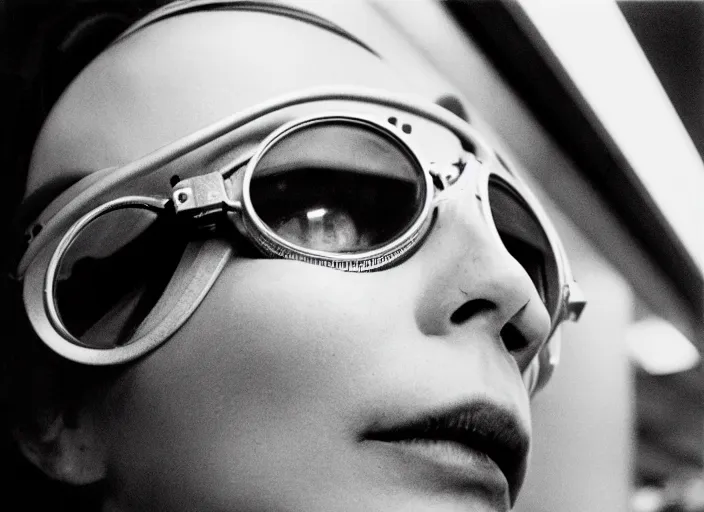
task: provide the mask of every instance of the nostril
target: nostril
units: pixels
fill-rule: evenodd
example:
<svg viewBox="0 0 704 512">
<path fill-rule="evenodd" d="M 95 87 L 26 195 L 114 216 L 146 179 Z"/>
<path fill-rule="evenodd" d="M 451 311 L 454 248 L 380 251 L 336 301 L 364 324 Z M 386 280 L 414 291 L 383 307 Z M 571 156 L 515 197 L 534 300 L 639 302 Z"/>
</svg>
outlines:
<svg viewBox="0 0 704 512">
<path fill-rule="evenodd" d="M 496 309 L 496 305 L 491 301 L 484 299 L 476 299 L 466 302 L 461 306 L 451 315 L 450 319 L 453 324 L 461 324 L 463 323 L 475 315 L 485 311 L 490 311 Z"/>
<path fill-rule="evenodd" d="M 517 352 L 526 348 L 529 344 L 529 342 L 517 327 L 512 324 L 508 324 L 503 327 L 500 333 L 501 338 L 506 348 L 510 352 Z"/>
</svg>

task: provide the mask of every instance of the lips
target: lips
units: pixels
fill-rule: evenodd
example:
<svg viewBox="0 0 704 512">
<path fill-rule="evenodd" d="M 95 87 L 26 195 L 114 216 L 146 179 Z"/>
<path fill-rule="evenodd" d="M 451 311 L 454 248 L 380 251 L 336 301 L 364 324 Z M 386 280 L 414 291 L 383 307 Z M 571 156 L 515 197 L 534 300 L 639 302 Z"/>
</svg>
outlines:
<svg viewBox="0 0 704 512">
<path fill-rule="evenodd" d="M 433 411 L 416 417 L 408 421 L 386 427 L 375 427 L 363 436 L 365 440 L 409 445 L 435 444 L 459 449 L 471 454 L 480 454 L 489 458 L 499 469 L 506 479 L 511 504 L 514 503 L 525 474 L 530 441 L 527 433 L 514 414 L 489 401 L 475 401 L 440 411 Z"/>
</svg>

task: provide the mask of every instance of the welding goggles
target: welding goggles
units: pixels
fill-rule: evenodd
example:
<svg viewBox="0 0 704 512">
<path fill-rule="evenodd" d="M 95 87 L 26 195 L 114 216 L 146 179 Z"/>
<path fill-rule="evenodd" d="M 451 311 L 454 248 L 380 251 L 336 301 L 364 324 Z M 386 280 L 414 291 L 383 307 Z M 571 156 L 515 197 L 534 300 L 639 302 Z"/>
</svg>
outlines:
<svg viewBox="0 0 704 512">
<path fill-rule="evenodd" d="M 33 235 L 19 266 L 27 315 L 38 336 L 54 351 L 75 362 L 96 365 L 119 364 L 138 358 L 166 341 L 193 313 L 235 251 L 244 256 L 289 259 L 348 272 L 382 271 L 400 263 L 419 247 L 434 224 L 438 201 L 460 186 L 470 190 L 461 200 L 476 200 L 490 231 L 530 276 L 552 319 L 551 335 L 524 374 L 529 390 L 535 391 L 546 381 L 555 365 L 559 347 L 553 332 L 564 319 L 577 319 L 586 303 L 572 277 L 561 242 L 535 197 L 471 126 L 439 106 L 413 98 L 372 90 L 340 87 L 309 90 L 269 101 L 218 122 L 125 166 L 94 172 L 75 183 L 48 206 L 28 231 Z"/>
</svg>

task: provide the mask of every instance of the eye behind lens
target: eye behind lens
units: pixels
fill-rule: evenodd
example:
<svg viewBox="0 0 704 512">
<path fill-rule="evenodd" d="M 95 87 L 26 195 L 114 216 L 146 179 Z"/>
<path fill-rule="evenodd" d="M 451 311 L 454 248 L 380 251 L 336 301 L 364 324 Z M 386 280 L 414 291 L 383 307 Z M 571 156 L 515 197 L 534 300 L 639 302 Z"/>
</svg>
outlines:
<svg viewBox="0 0 704 512">
<path fill-rule="evenodd" d="M 305 126 L 286 135 L 271 145 L 258 161 L 251 177 L 249 191 L 255 213 L 271 232 L 289 244 L 307 250 L 350 255 L 381 249 L 405 234 L 420 216 L 427 193 L 423 172 L 416 160 L 404 145 L 379 130 L 362 123 L 344 119 L 336 119 Z"/>
</svg>

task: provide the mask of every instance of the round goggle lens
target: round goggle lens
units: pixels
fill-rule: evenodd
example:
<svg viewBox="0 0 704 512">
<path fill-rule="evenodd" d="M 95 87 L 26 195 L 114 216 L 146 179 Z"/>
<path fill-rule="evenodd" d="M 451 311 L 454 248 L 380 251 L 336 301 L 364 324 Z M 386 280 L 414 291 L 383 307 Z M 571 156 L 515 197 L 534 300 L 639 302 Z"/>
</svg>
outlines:
<svg viewBox="0 0 704 512">
<path fill-rule="evenodd" d="M 559 302 L 559 287 L 557 271 L 557 263 L 552 246 L 540 222 L 526 202 L 508 183 L 496 176 L 491 176 L 489 180 L 489 202 L 494 223 L 504 245 L 509 252 L 524 268 L 534 284 L 550 315 L 554 318 Z"/>
<path fill-rule="evenodd" d="M 55 282 L 55 301 L 61 321 L 69 332 L 84 345 L 93 348 L 110 348 L 127 344 L 160 298 L 181 258 L 186 241 L 174 224 L 173 217 L 137 207 L 128 207 L 108 212 L 90 222 L 80 233 L 64 253 L 57 271 Z"/>
<path fill-rule="evenodd" d="M 416 160 L 402 144 L 377 129 L 359 122 L 344 120 L 328 120 L 299 128 L 274 143 L 257 163 L 251 178 L 250 195 L 254 210 L 271 231 L 290 244 L 310 250 L 347 254 L 362 253 L 383 247 L 407 231 L 420 214 L 426 195 L 425 178 Z"/>
</svg>

